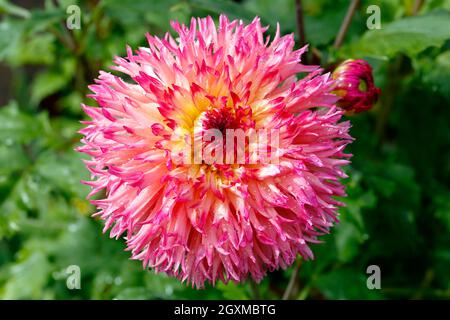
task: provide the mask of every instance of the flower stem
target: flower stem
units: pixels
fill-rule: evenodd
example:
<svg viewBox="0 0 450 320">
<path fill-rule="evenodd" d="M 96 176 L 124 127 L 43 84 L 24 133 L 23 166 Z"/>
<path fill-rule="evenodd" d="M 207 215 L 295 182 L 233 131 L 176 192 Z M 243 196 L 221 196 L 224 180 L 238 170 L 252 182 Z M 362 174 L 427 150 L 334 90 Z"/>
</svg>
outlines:
<svg viewBox="0 0 450 320">
<path fill-rule="evenodd" d="M 401 66 L 403 62 L 403 56 L 398 56 L 392 61 L 391 61 L 387 68 L 387 82 L 381 96 L 380 103 L 380 109 L 377 117 L 375 126 L 375 130 L 378 136 L 379 136 L 380 142 L 384 140 L 386 128 L 394 101 L 396 94 L 400 88 L 401 77 L 400 72 Z"/>
<path fill-rule="evenodd" d="M 293 270 L 287 287 L 283 295 L 282 300 L 288 300 L 292 295 L 293 290 L 298 277 L 299 269 L 301 264 L 301 260 L 299 259 L 295 266 L 294 270 Z"/>
<path fill-rule="evenodd" d="M 306 285 L 300 292 L 297 299 L 300 300 L 305 300 L 308 296 L 311 289 L 311 286 L 310 285 Z"/>
<path fill-rule="evenodd" d="M 254 300 L 260 300 L 261 298 L 259 290 L 258 285 L 254 280 L 250 280 L 250 285 Z"/>
<path fill-rule="evenodd" d="M 296 0 L 295 2 L 296 14 L 297 30 L 299 38 L 299 43 L 300 47 L 302 47 L 307 44 L 306 43 L 306 38 L 304 24 L 303 11 L 302 0 Z"/>
<path fill-rule="evenodd" d="M 350 4 L 345 17 L 342 23 L 339 31 L 334 43 L 334 48 L 339 48 L 342 44 L 345 36 L 347 32 L 352 19 L 355 12 L 360 2 L 360 0 L 353 0 Z"/>
<path fill-rule="evenodd" d="M 413 15 L 416 15 L 420 9 L 423 4 L 423 0 L 415 0 L 414 6 L 413 9 Z"/>
</svg>

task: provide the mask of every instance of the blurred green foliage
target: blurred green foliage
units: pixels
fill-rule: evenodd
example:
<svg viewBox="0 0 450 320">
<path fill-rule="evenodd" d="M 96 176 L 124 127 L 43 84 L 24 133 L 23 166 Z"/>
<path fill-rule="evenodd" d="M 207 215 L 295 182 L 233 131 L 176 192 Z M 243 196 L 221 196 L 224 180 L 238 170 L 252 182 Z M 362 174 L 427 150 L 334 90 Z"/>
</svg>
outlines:
<svg viewBox="0 0 450 320">
<path fill-rule="evenodd" d="M 38 7 L 26 8 L 5 0 L 0 0 L 0 61 L 11 70 L 10 88 L 1 92 L 10 101 L 0 109 L 0 298 L 11 299 L 204 299 L 248 299 L 255 298 L 277 299 L 282 296 L 294 268 L 273 272 L 256 286 L 249 283 L 220 285 L 199 291 L 190 288 L 169 277 L 142 270 L 140 262 L 130 260 L 122 241 L 113 240 L 102 234 L 102 224 L 90 217 L 94 209 L 85 199 L 89 189 L 78 181 L 89 178 L 80 156 L 73 150 L 81 137 L 77 134 L 83 114 L 79 106 L 98 70 L 110 66 L 114 55 L 124 55 L 126 43 L 135 48 L 145 44 L 145 32 L 160 34 L 168 30 L 171 18 L 188 23 L 191 16 L 212 15 L 215 19 L 221 13 L 248 21 L 257 15 L 273 29 L 278 21 L 284 34 L 296 31 L 294 0 L 246 0 L 237 2 L 209 0 L 171 0 L 167 1 L 129 0 L 43 1 Z M 418 12 L 414 12 L 414 0 L 364 0 L 357 11 L 341 48 L 335 49 L 332 44 L 349 4 L 346 0 L 303 0 L 306 38 L 314 49 L 316 57 L 326 67 L 346 58 L 367 58 L 373 66 L 377 85 L 382 88 L 382 98 L 372 111 L 351 117 L 352 135 L 357 139 L 348 149 L 354 154 L 352 165 L 348 167 L 346 207 L 341 210 L 341 222 L 330 235 L 323 237 L 324 243 L 312 246 L 317 259 L 302 263 L 293 298 L 328 299 L 450 298 L 450 110 L 450 0 L 426 0 Z M 65 27 L 66 7 L 76 3 L 81 9 L 81 29 L 70 31 Z M 368 30 L 366 7 L 375 3 L 381 7 L 382 30 Z M 81 290 L 68 290 L 66 284 L 66 267 L 77 264 L 81 269 Z M 371 264 L 380 265 L 382 290 L 368 290 L 366 269 Z"/>
</svg>

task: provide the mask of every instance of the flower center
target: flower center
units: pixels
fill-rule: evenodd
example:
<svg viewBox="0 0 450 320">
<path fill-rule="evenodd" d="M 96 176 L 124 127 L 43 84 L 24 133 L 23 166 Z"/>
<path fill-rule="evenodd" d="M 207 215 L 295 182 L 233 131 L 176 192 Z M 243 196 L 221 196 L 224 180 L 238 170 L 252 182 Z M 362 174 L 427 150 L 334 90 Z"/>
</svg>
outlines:
<svg viewBox="0 0 450 320">
<path fill-rule="evenodd" d="M 241 119 L 237 118 L 232 109 L 227 107 L 224 107 L 219 109 L 217 108 L 211 109 L 205 112 L 205 118 L 203 122 L 203 128 L 206 130 L 212 129 L 216 129 L 222 132 L 222 134 L 226 134 L 226 129 L 237 129 L 241 127 L 240 120 Z"/>
<path fill-rule="evenodd" d="M 249 129 L 255 127 L 255 122 L 252 118 L 251 107 L 235 107 L 227 105 L 218 107 L 211 107 L 200 114 L 194 122 L 192 145 L 193 150 L 191 154 L 194 163 L 206 165 L 210 170 L 219 171 L 223 173 L 230 171 L 233 165 L 244 164 L 248 156 L 247 144 Z"/>
</svg>

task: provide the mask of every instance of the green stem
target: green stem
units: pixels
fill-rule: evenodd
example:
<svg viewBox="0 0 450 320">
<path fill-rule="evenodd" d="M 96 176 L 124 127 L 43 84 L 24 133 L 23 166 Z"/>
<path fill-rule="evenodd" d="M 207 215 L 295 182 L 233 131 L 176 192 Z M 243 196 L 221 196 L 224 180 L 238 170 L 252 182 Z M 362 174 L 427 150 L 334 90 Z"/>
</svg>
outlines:
<svg viewBox="0 0 450 320">
<path fill-rule="evenodd" d="M 295 285 L 297 281 L 299 271 L 301 263 L 301 262 L 300 258 L 297 262 L 289 280 L 288 285 L 282 297 L 282 300 L 288 300 L 292 295 Z"/>
<path fill-rule="evenodd" d="M 254 300 L 260 300 L 261 298 L 259 290 L 258 285 L 255 281 L 251 280 L 250 281 L 250 285 Z"/>
<path fill-rule="evenodd" d="M 381 96 L 380 106 L 380 110 L 376 122 L 376 126 L 375 130 L 380 139 L 380 142 L 384 140 L 385 136 L 385 132 L 387 124 L 396 95 L 399 89 L 400 79 L 399 73 L 403 60 L 403 56 L 398 56 L 395 61 L 388 66 L 387 75 L 387 85 L 384 91 Z"/>
<path fill-rule="evenodd" d="M 339 31 L 334 43 L 334 48 L 339 48 L 342 44 L 351 22 L 354 14 L 360 2 L 360 0 L 353 0 L 350 4 L 345 17 L 342 23 Z"/>
<path fill-rule="evenodd" d="M 306 38 L 304 24 L 303 11 L 302 0 L 296 0 L 295 3 L 296 10 L 296 14 L 297 30 L 299 38 L 299 43 L 300 47 L 302 47 L 307 44 L 306 43 Z"/>
<path fill-rule="evenodd" d="M 297 299 L 300 300 L 305 300 L 308 296 L 311 289 L 311 286 L 310 285 L 306 285 L 300 292 Z"/>
<path fill-rule="evenodd" d="M 413 9 L 413 15 L 416 15 L 422 6 L 423 4 L 423 0 L 415 0 L 414 6 Z"/>
</svg>

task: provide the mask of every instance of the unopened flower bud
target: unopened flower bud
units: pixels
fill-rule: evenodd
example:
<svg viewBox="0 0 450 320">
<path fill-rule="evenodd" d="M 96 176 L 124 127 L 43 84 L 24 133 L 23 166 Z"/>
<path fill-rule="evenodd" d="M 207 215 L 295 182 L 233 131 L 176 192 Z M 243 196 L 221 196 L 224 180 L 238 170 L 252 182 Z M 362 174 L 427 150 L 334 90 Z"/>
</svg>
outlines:
<svg viewBox="0 0 450 320">
<path fill-rule="evenodd" d="M 335 81 L 335 87 L 333 93 L 340 97 L 337 105 L 348 112 L 353 112 L 357 113 L 371 109 L 373 105 L 378 99 L 381 90 L 375 86 L 373 78 L 372 69 L 368 62 L 364 60 L 355 60 L 349 59 L 340 64 L 333 72 L 332 76 Z"/>
</svg>

